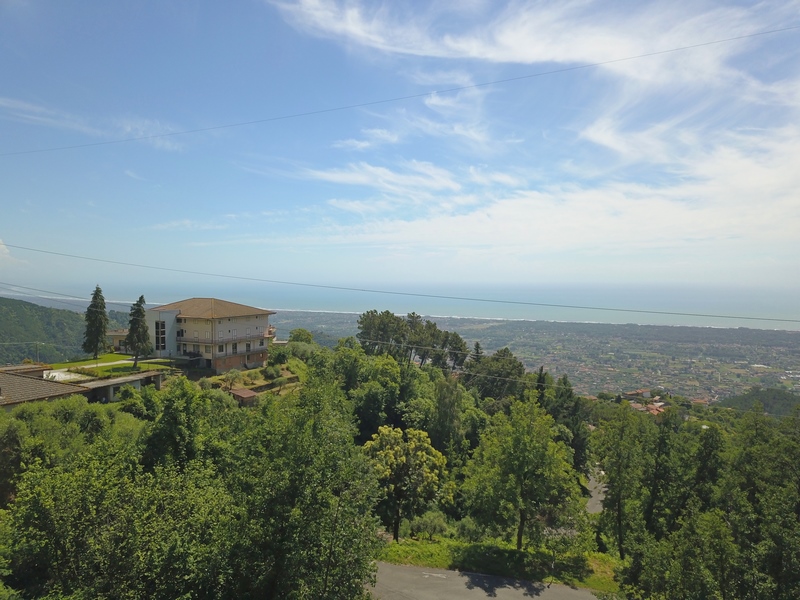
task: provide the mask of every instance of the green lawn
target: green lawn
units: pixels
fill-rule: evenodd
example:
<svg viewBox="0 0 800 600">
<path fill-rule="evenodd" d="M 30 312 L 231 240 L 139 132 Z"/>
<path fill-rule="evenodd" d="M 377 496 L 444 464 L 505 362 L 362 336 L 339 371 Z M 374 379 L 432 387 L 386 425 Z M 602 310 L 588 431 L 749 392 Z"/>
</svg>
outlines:
<svg viewBox="0 0 800 600">
<path fill-rule="evenodd" d="M 98 359 L 90 359 L 72 362 L 58 363 L 51 365 L 53 369 L 59 369 L 77 367 L 90 367 L 99 364 L 105 364 L 125 360 L 132 360 L 131 356 L 125 354 L 109 353 L 98 356 Z"/>
<path fill-rule="evenodd" d="M 119 377 L 140 372 L 154 370 L 169 370 L 172 368 L 168 360 L 158 360 L 160 361 L 146 362 L 140 361 L 134 370 L 132 361 L 121 364 L 111 364 L 100 362 L 98 367 L 94 361 L 88 364 L 84 361 L 77 363 L 69 363 L 69 371 L 95 378 L 106 378 Z"/>
<path fill-rule="evenodd" d="M 611 557 L 600 553 L 592 553 L 579 557 L 569 557 L 556 563 L 556 569 L 552 571 L 550 555 L 542 551 L 517 551 L 513 546 L 488 543 L 469 543 L 448 539 L 429 541 L 406 539 L 399 543 L 389 542 L 383 549 L 378 559 L 392 563 L 468 571 L 534 581 L 553 582 L 605 592 L 617 591 L 618 587 L 613 578 L 615 563 Z"/>
<path fill-rule="evenodd" d="M 144 363 L 140 361 L 134 371 L 133 367 L 133 363 L 122 364 L 118 365 L 109 365 L 91 369 L 99 374 L 100 377 L 118 376 L 145 371 L 154 370 L 168 370 L 172 368 L 166 361 L 160 362 L 146 362 Z"/>
</svg>

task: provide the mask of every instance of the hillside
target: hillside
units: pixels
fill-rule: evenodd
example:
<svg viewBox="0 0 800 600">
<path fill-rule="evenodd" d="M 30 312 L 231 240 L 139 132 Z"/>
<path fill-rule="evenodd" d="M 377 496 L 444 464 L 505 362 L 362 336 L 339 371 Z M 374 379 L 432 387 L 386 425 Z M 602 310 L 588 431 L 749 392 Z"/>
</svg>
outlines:
<svg viewBox="0 0 800 600">
<path fill-rule="evenodd" d="M 800 405 L 800 395 L 778 388 L 770 388 L 764 389 L 759 387 L 755 387 L 746 393 L 739 395 L 727 398 L 720 403 L 723 406 L 747 411 L 758 403 L 762 404 L 764 412 L 777 416 L 784 416 L 792 414 L 795 409 Z"/>
<path fill-rule="evenodd" d="M 19 363 L 26 359 L 39 360 L 43 362 L 59 362 L 72 357 L 84 355 L 81 348 L 85 326 L 85 322 L 82 314 L 71 310 L 48 308 L 24 301 L 0 297 L 0 364 L 12 364 Z M 127 314 L 117 311 L 111 311 L 109 328 L 125 327 Z"/>
</svg>

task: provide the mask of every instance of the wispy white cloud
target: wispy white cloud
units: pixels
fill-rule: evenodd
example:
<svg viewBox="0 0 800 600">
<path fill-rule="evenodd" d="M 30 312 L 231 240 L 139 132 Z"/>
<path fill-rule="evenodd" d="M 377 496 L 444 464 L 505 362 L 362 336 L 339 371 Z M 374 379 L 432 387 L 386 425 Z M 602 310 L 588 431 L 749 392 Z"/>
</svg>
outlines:
<svg viewBox="0 0 800 600">
<path fill-rule="evenodd" d="M 157 148 L 174 151 L 183 148 L 182 144 L 172 137 L 159 137 L 177 131 L 175 127 L 154 119 L 132 116 L 107 118 L 101 117 L 90 118 L 59 109 L 44 106 L 13 98 L 0 97 L 0 118 L 36 125 L 77 132 L 94 138 L 113 139 L 142 138 L 142 142 L 147 143 Z"/>
<path fill-rule="evenodd" d="M 46 107 L 16 99 L 4 97 L 0 97 L 0 114 L 3 118 L 20 122 L 74 131 L 93 136 L 101 136 L 105 134 L 104 130 L 94 125 L 90 124 L 88 119 L 63 111 Z"/>
<path fill-rule="evenodd" d="M 386 144 L 395 144 L 401 139 L 398 133 L 389 131 L 385 129 L 372 128 L 362 130 L 363 139 L 355 139 L 351 138 L 334 142 L 333 147 L 338 148 L 361 151 L 374 148 Z"/>
<path fill-rule="evenodd" d="M 129 169 L 127 169 L 123 172 L 126 176 L 139 181 L 148 181 L 133 171 Z"/>
<path fill-rule="evenodd" d="M 362 215 L 385 215 L 392 211 L 395 207 L 392 202 L 385 199 L 367 200 L 356 200 L 332 199 L 328 201 L 329 205 L 340 210 Z"/>
<path fill-rule="evenodd" d="M 360 214 L 363 220 L 353 224 L 322 224 L 293 239 L 294 244 L 370 247 L 370 256 L 402 271 L 404 262 L 394 263 L 398 246 L 428 257 L 456 280 L 480 271 L 486 280 L 509 280 L 539 264 L 559 269 L 559 276 L 589 281 L 615 280 L 723 282 L 744 278 L 753 282 L 777 280 L 793 272 L 800 249 L 796 228 L 800 220 L 800 206 L 795 193 L 800 187 L 800 129 L 788 126 L 779 130 L 738 132 L 676 160 L 667 167 L 679 177 L 647 182 L 621 181 L 613 176 L 593 185 L 559 183 L 531 189 L 521 178 L 474 168 L 469 171 L 476 190 L 466 195 L 459 189 L 442 188 L 436 195 L 436 210 L 411 213 L 393 211 L 390 203 L 336 200 L 331 205 Z M 367 165 L 357 165 L 347 173 L 339 173 L 330 180 L 367 185 L 374 171 Z M 503 188 L 480 189 L 492 181 L 502 182 Z"/>
<path fill-rule="evenodd" d="M 210 230 L 218 230 L 227 229 L 228 225 L 224 223 L 204 222 L 188 219 L 183 219 L 162 223 L 158 223 L 151 226 L 151 229 L 158 230 L 183 230 L 187 231 Z"/>
<path fill-rule="evenodd" d="M 127 138 L 134 138 L 160 149 L 174 151 L 182 149 L 185 146 L 177 138 L 168 136 L 178 130 L 171 125 L 163 123 L 158 120 L 140 117 L 125 117 L 113 120 L 115 128 L 119 131 L 121 136 Z"/>
<path fill-rule="evenodd" d="M 697 2 L 620 4 L 583 0 L 534 2 L 480 3 L 467 5 L 461 10 L 435 2 L 425 8 L 391 2 L 368 2 L 355 0 L 300 0 L 296 2 L 272 1 L 296 27 L 314 34 L 361 45 L 367 48 L 395 54 L 456 59 L 470 58 L 490 62 L 527 64 L 542 63 L 599 63 L 745 34 L 766 26 L 783 23 L 782 18 L 788 16 L 787 7 L 761 5 L 757 7 L 715 6 Z M 622 62 L 605 65 L 606 69 L 637 79 L 693 78 L 699 73 L 712 73 L 718 77 L 725 59 L 737 51 L 737 46 L 720 45 L 679 67 L 670 55 L 655 56 L 645 69 Z"/>
<path fill-rule="evenodd" d="M 352 163 L 343 169 L 318 170 L 310 169 L 305 172 L 307 176 L 316 179 L 341 184 L 355 186 L 364 186 L 383 191 L 395 193 L 413 191 L 433 191 L 444 190 L 457 191 L 461 187 L 448 170 L 436 166 L 428 162 L 412 160 L 404 163 L 402 172 L 364 162 Z"/>
<path fill-rule="evenodd" d="M 0 266 L 15 266 L 27 262 L 14 256 L 13 256 L 10 250 L 4 243 L 2 239 L 0 239 Z"/>
</svg>

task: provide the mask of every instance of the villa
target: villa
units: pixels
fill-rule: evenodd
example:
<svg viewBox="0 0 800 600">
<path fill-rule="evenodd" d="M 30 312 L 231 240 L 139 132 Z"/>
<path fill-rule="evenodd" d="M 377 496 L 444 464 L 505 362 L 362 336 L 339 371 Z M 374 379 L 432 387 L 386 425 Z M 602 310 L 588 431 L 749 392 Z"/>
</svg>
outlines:
<svg viewBox="0 0 800 600">
<path fill-rule="evenodd" d="M 160 306 L 146 311 L 146 319 L 155 356 L 165 358 L 188 357 L 197 361 L 200 366 L 212 369 L 218 374 L 234 368 L 243 369 L 257 368 L 266 364 L 269 340 L 275 337 L 275 328 L 269 325 L 268 318 L 276 312 L 213 298 L 193 298 Z"/>
</svg>

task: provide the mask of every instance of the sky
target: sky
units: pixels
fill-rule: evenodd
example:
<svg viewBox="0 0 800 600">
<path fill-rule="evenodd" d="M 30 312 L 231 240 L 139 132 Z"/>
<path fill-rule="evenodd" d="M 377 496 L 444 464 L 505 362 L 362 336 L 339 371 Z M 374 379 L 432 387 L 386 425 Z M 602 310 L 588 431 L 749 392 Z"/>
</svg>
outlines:
<svg viewBox="0 0 800 600">
<path fill-rule="evenodd" d="M 226 283 L 218 278 L 131 266 L 127 264 L 305 284 L 436 291 L 479 284 L 488 290 L 514 286 L 697 286 L 800 291 L 800 1 L 498 1 L 244 0 L 240 2 L 0 0 L 0 283 L 88 296 L 98 283 L 112 297 L 136 297 L 134 289 L 166 303 Z M 564 300 L 578 305 L 589 300 L 579 295 Z"/>
</svg>

